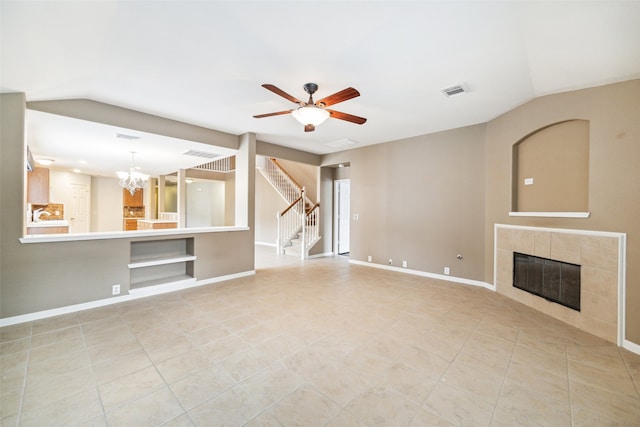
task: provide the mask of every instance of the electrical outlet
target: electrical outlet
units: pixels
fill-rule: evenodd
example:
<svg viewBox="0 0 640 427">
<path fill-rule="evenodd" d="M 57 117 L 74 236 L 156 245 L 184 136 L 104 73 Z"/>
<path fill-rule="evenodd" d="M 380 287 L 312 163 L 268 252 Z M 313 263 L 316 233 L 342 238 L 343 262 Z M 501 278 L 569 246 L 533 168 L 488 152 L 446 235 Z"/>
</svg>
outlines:
<svg viewBox="0 0 640 427">
<path fill-rule="evenodd" d="M 120 293 L 120 285 L 118 284 L 112 286 L 112 295 L 119 295 Z"/>
<path fill-rule="evenodd" d="M 370 254 L 367 259 L 369 261 L 367 262 L 372 262 L 372 257 Z"/>
<path fill-rule="evenodd" d="M 407 268 L 408 266 L 408 264 L 406 260 L 403 260 L 402 262 L 402 266 L 403 268 Z"/>
<path fill-rule="evenodd" d="M 444 273 L 445 275 L 449 275 L 450 273 L 450 268 L 448 267 L 444 267 Z"/>
<path fill-rule="evenodd" d="M 393 260 L 390 258 L 389 257 L 388 264 L 391 265 L 393 264 Z"/>
<path fill-rule="evenodd" d="M 533 185 L 534 181 L 534 179 L 532 178 L 525 178 L 524 181 L 524 185 Z"/>
</svg>

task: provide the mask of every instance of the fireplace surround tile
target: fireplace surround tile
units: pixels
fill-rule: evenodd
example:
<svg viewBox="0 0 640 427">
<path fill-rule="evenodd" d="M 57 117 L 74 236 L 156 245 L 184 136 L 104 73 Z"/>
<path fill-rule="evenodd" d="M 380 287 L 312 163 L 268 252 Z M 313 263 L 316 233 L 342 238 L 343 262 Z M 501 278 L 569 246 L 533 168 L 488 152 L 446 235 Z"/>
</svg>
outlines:
<svg viewBox="0 0 640 427">
<path fill-rule="evenodd" d="M 550 233 L 551 248 L 550 252 L 551 254 L 550 259 L 561 261 L 574 264 L 581 264 L 581 239 L 579 235 L 566 234 L 562 233 Z"/>
<path fill-rule="evenodd" d="M 544 258 L 551 258 L 551 246 L 550 233 L 538 231 L 534 231 L 534 253 L 533 255 Z"/>
<path fill-rule="evenodd" d="M 581 257 L 583 264 L 590 267 L 613 272 L 617 272 L 618 266 L 618 253 L 617 240 L 610 238 L 598 236 L 582 236 L 582 241 L 581 248 L 582 252 Z"/>
<path fill-rule="evenodd" d="M 621 246 L 620 241 L 624 242 L 622 233 L 613 233 L 518 226 L 496 225 L 495 238 L 495 282 L 496 292 L 546 314 L 558 320 L 610 342 L 619 344 L 618 305 L 620 283 L 624 283 L 618 272 Z M 548 242 L 549 258 L 581 265 L 581 296 L 582 304 L 580 312 L 573 310 L 513 287 L 513 252 L 545 257 Z"/>
</svg>

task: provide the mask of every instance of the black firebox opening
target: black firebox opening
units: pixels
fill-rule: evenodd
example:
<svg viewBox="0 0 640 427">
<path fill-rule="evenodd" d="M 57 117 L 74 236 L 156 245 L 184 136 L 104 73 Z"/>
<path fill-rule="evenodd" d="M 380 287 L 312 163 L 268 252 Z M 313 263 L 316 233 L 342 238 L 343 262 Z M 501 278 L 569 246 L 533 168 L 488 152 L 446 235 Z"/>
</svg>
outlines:
<svg viewBox="0 0 640 427">
<path fill-rule="evenodd" d="M 525 254 L 514 252 L 514 275 L 513 286 L 575 310 L 580 311 L 580 265 L 573 264 Z"/>
</svg>

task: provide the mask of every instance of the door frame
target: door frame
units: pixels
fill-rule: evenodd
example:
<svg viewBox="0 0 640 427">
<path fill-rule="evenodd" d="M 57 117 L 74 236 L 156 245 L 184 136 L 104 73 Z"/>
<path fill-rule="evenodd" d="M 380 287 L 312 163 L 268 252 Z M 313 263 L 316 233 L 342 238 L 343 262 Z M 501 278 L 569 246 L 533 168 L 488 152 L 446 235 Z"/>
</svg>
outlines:
<svg viewBox="0 0 640 427">
<path fill-rule="evenodd" d="M 333 223 L 335 224 L 334 229 L 333 243 L 334 251 L 334 255 L 339 255 L 339 243 L 340 229 L 339 210 L 340 206 L 339 199 L 340 195 L 339 186 L 343 183 L 348 182 L 350 188 L 350 177 L 345 179 L 340 179 L 334 180 L 334 204 Z M 350 213 L 346 221 L 348 225 L 346 232 L 350 234 Z M 350 244 L 349 246 L 349 252 L 344 252 L 344 254 L 350 253 Z M 349 211 L 350 209 L 350 196 L 349 198 Z"/>
</svg>

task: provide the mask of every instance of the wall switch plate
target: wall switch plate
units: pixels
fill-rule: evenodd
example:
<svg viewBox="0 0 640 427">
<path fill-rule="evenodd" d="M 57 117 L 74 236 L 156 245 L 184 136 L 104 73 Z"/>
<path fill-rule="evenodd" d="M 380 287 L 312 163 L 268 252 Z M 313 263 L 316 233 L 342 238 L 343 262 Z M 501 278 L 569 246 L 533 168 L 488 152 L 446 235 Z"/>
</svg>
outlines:
<svg viewBox="0 0 640 427">
<path fill-rule="evenodd" d="M 408 266 L 408 264 L 406 260 L 403 260 L 402 262 L 402 266 L 403 268 L 407 268 Z"/>
<path fill-rule="evenodd" d="M 449 275 L 450 273 L 450 268 L 448 267 L 444 267 L 444 273 L 445 275 Z"/>
<path fill-rule="evenodd" d="M 393 260 L 390 258 L 389 257 L 388 264 L 391 265 L 393 264 Z"/>
<path fill-rule="evenodd" d="M 359 220 L 359 216 L 356 212 L 356 214 L 353 214 L 353 220 L 355 221 Z"/>
<path fill-rule="evenodd" d="M 534 178 L 525 178 L 524 181 L 524 185 L 533 185 L 534 181 Z"/>
<path fill-rule="evenodd" d="M 367 258 L 368 263 L 369 262 L 372 262 L 372 257 L 370 254 Z"/>
<path fill-rule="evenodd" d="M 112 286 L 112 295 L 119 295 L 120 293 L 120 285 L 118 284 Z"/>
</svg>

